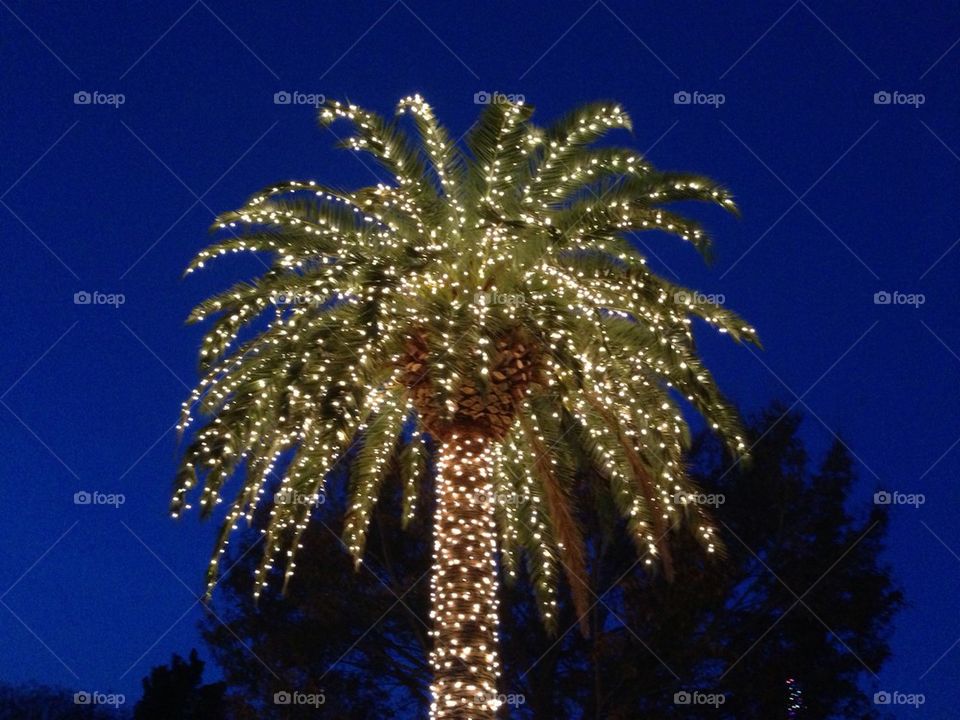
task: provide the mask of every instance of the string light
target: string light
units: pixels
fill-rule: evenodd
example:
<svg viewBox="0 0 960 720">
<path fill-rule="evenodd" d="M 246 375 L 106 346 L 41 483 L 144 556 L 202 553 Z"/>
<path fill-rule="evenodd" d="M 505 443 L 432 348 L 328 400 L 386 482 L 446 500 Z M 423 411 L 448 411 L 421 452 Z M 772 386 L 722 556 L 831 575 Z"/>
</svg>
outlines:
<svg viewBox="0 0 960 720">
<path fill-rule="evenodd" d="M 801 716 L 801 712 L 803 708 L 803 694 L 798 682 L 796 679 L 791 677 L 785 681 L 788 693 L 787 712 L 787 718 L 791 720 L 795 720 Z"/>
<path fill-rule="evenodd" d="M 481 436 L 465 436 L 455 433 L 443 442 L 438 462 L 431 599 L 434 645 L 430 658 L 436 681 L 430 686 L 433 697 L 430 718 L 486 717 L 497 708 L 496 680 L 500 673 L 497 649 L 498 610 L 496 560 L 496 524 L 494 512 L 493 452 L 489 440 Z"/>
</svg>

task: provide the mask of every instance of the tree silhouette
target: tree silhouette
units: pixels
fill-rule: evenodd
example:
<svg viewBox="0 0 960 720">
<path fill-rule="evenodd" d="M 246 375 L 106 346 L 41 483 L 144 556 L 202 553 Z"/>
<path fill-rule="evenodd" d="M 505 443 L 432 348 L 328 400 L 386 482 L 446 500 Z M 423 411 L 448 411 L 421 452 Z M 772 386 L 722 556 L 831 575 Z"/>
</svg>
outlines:
<svg viewBox="0 0 960 720">
<path fill-rule="evenodd" d="M 143 695 L 134 710 L 134 720 L 225 720 L 225 709 L 223 699 L 226 688 L 225 682 L 202 685 L 204 662 L 199 659 L 196 650 L 192 650 L 187 661 L 175 654 L 170 664 L 154 667 L 147 678 L 143 679 Z"/>
<path fill-rule="evenodd" d="M 31 683 L 14 685 L 0 682 L 0 720 L 124 720 L 129 717 L 129 712 L 124 704 L 116 707 L 85 702 L 89 697 L 87 693 Z"/>
</svg>

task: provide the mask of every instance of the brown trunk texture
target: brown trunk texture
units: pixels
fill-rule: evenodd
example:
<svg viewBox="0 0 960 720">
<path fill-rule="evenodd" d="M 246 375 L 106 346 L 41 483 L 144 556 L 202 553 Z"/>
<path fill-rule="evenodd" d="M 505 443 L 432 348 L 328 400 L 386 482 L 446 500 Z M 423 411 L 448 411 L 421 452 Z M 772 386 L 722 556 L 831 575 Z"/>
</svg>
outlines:
<svg viewBox="0 0 960 720">
<path fill-rule="evenodd" d="M 498 601 L 497 597 L 496 538 L 492 468 L 492 444 L 489 438 L 478 435 L 452 433 L 443 443 L 438 464 L 431 596 L 434 645 L 430 659 L 434 674 L 430 717 L 458 720 L 494 720 L 498 704 L 496 683 L 500 670 L 497 650 Z"/>
<path fill-rule="evenodd" d="M 440 402 L 431 374 L 431 339 L 422 331 L 409 336 L 403 360 L 404 380 L 424 428 L 442 445 L 437 468 L 431 603 L 434 645 L 430 658 L 434 674 L 430 719 L 493 720 L 500 705 L 496 685 L 500 670 L 497 648 L 498 601 L 497 592 L 495 493 L 492 474 L 494 449 L 512 428 L 519 404 L 531 382 L 538 382 L 536 358 L 531 344 L 515 332 L 493 340 L 489 365 L 482 380 L 464 378 L 452 397 Z"/>
</svg>

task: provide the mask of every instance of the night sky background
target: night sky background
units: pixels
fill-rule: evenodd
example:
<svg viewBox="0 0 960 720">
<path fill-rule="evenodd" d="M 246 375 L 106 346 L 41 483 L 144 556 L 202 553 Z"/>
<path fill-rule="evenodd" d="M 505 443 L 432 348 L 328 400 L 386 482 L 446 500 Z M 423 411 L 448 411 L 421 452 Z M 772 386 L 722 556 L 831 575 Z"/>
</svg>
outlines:
<svg viewBox="0 0 960 720">
<path fill-rule="evenodd" d="M 0 240 L 2 247 L 0 386 L 0 500 L 5 508 L 0 559 L 0 681 L 29 680 L 140 697 L 139 680 L 153 666 L 201 645 L 195 624 L 214 526 L 169 518 L 167 503 L 178 452 L 173 423 L 195 377 L 200 329 L 183 325 L 188 311 L 200 298 L 262 268 L 253 258 L 230 259 L 184 281 L 180 272 L 202 246 L 213 214 L 240 206 L 252 192 L 276 180 L 312 178 L 348 188 L 387 179 L 368 162 L 333 146 L 346 127 L 317 128 L 312 106 L 273 103 L 279 90 L 346 98 L 389 114 L 401 96 L 421 92 L 457 137 L 466 131 L 480 109 L 473 96 L 480 91 L 523 94 L 542 124 L 584 100 L 612 98 L 634 117 L 633 145 L 662 168 L 704 172 L 731 186 L 744 212 L 740 221 L 708 207 L 695 210 L 716 236 L 716 263 L 707 268 L 690 247 L 661 235 L 640 236 L 655 270 L 707 293 L 718 293 L 757 327 L 766 350 L 743 349 L 703 332 L 702 350 L 726 392 L 750 415 L 777 398 L 805 413 L 804 438 L 818 452 L 839 435 L 858 460 L 860 501 L 869 504 L 876 489 L 926 494 L 923 507 L 893 506 L 887 559 L 906 591 L 909 607 L 896 618 L 892 660 L 870 687 L 926 694 L 925 707 L 899 709 L 902 716 L 954 717 L 960 696 L 960 527 L 958 520 L 960 325 L 958 314 L 960 146 L 960 7 L 957 3 L 791 2 L 392 2 L 1 2 L 0 6 L 0 138 Z M 74 505 L 78 490 L 124 494 L 121 507 Z M 74 304 L 79 291 L 124 294 L 122 307 Z M 878 291 L 924 294 L 921 307 L 874 304 Z M 77 91 L 124 94 L 122 106 L 74 104 Z M 678 91 L 724 94 L 723 106 L 674 104 Z M 874 104 L 878 91 L 924 94 L 922 106 Z"/>
</svg>

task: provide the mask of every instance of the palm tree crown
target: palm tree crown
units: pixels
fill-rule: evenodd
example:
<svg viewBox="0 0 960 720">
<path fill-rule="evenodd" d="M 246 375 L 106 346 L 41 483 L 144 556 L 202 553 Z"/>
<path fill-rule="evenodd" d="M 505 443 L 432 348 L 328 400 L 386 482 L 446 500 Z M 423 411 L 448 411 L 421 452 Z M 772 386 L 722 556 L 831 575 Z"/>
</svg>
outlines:
<svg viewBox="0 0 960 720">
<path fill-rule="evenodd" d="M 658 171 L 632 149 L 594 143 L 611 130 L 630 129 L 629 116 L 614 102 L 587 103 L 546 130 L 531 123 L 532 108 L 522 104 L 490 103 L 463 143 L 453 141 L 424 100 L 415 95 L 399 102 L 399 116 L 411 115 L 417 138 L 404 134 L 399 123 L 350 104 L 330 101 L 320 110 L 320 123 L 347 121 L 355 132 L 344 145 L 370 154 L 392 175 L 392 182 L 349 192 L 311 182 L 290 181 L 266 188 L 239 210 L 221 215 L 214 227 L 226 236 L 200 253 L 187 272 L 230 252 L 267 253 L 273 262 L 263 274 L 206 300 L 193 311 L 191 321 L 217 318 L 200 351 L 203 378 L 184 408 L 181 431 L 196 413 L 208 417 L 185 452 L 172 509 L 178 515 L 197 487 L 203 513 L 212 512 L 232 475 L 244 477 L 226 515 L 210 571 L 211 584 L 232 529 L 273 496 L 257 580 L 264 587 L 279 555 L 287 578 L 294 572 L 297 543 L 336 463 L 347 462 L 351 477 L 344 543 L 359 560 L 381 481 L 395 467 L 404 486 L 404 514 L 413 516 L 429 457 L 424 435 L 437 442 L 473 436 L 489 439 L 497 550 L 508 577 L 526 562 L 545 622 L 554 625 L 556 578 L 565 571 L 578 605 L 583 606 L 584 549 L 578 528 L 574 478 L 588 474 L 619 511 L 641 554 L 670 572 L 668 532 L 687 519 L 709 552 L 718 547 L 711 524 L 688 495 L 695 491 L 681 461 L 688 432 L 681 405 L 691 404 L 736 454 L 745 448 L 738 420 L 698 356 L 690 326 L 696 317 L 739 340 L 756 341 L 754 330 L 733 313 L 652 273 L 627 234 L 651 229 L 676 235 L 708 255 L 710 240 L 698 223 L 664 208 L 675 201 L 701 200 L 735 211 L 730 193 L 707 177 Z"/>
</svg>

